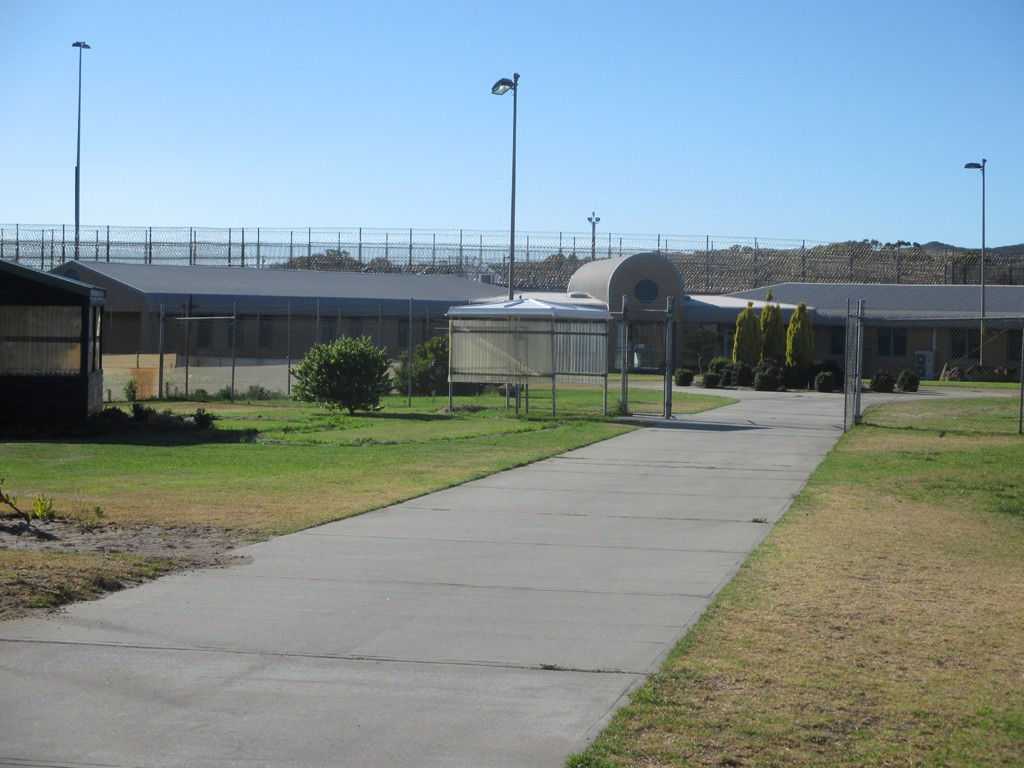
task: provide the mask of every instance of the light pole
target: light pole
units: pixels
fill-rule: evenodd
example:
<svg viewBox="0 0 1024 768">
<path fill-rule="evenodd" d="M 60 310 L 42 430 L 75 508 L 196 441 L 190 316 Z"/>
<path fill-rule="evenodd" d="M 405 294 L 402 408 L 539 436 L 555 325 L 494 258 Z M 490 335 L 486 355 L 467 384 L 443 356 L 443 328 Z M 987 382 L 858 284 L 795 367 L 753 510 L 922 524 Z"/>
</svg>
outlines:
<svg viewBox="0 0 1024 768">
<path fill-rule="evenodd" d="M 517 117 L 517 95 L 519 74 L 515 72 L 512 79 L 502 78 L 494 84 L 491 91 L 492 95 L 502 95 L 511 89 L 513 93 L 513 115 L 511 193 L 511 214 L 508 268 L 509 301 L 514 300 L 514 273 L 515 227 L 516 181 L 516 139 Z"/>
<path fill-rule="evenodd" d="M 981 289 L 980 308 L 981 312 L 979 350 L 979 367 L 984 367 L 984 327 L 986 311 L 986 288 L 985 279 L 986 245 L 985 206 L 985 168 L 987 160 L 983 158 L 981 163 L 972 162 L 964 165 L 965 169 L 976 169 L 981 171 L 982 189 L 982 232 L 980 266 L 980 277 Z"/>
<path fill-rule="evenodd" d="M 591 253 L 591 261 L 596 260 L 596 226 L 600 219 L 593 211 L 591 217 L 588 217 L 588 221 L 591 225 L 592 230 Z"/>
<path fill-rule="evenodd" d="M 81 94 L 82 72 L 82 50 L 91 48 L 88 44 L 81 41 L 73 42 L 73 46 L 79 49 L 78 97 L 77 138 L 75 180 L 75 260 L 80 260 L 80 171 L 81 127 Z"/>
</svg>

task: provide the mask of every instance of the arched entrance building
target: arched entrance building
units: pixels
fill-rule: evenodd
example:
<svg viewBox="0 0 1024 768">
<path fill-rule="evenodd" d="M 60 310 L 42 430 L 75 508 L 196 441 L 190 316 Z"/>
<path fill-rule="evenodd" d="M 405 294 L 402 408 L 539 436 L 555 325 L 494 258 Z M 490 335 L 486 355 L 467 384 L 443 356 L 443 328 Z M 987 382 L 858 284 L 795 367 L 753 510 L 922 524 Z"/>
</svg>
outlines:
<svg viewBox="0 0 1024 768">
<path fill-rule="evenodd" d="M 671 305 L 673 325 L 678 328 L 682 319 L 682 305 L 685 295 L 682 277 L 674 265 L 659 254 L 643 253 L 585 263 L 569 278 L 568 293 L 571 299 L 587 297 L 600 301 L 611 313 L 622 313 L 624 308 L 629 321 L 629 356 L 631 368 L 642 370 L 662 370 L 665 364 L 666 324 L 666 311 Z M 622 353 L 622 339 L 618 336 L 611 361 L 613 369 L 621 367 Z M 672 360 L 679 360 L 681 349 L 677 341 Z"/>
</svg>

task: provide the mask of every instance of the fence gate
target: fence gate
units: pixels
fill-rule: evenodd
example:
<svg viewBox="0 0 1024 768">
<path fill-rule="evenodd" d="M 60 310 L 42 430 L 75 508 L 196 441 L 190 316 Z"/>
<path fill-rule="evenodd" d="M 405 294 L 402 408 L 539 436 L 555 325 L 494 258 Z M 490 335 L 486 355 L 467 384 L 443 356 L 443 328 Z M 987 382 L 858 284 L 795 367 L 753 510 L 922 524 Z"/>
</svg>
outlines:
<svg viewBox="0 0 1024 768">
<path fill-rule="evenodd" d="M 615 315 L 610 328 L 610 337 L 614 340 L 609 369 L 620 374 L 620 411 L 641 415 L 657 415 L 670 418 L 672 410 L 672 394 L 674 331 L 673 317 L 674 298 L 668 297 L 665 311 L 645 311 L 642 317 L 631 317 L 626 297 L 623 297 L 622 312 Z"/>
</svg>

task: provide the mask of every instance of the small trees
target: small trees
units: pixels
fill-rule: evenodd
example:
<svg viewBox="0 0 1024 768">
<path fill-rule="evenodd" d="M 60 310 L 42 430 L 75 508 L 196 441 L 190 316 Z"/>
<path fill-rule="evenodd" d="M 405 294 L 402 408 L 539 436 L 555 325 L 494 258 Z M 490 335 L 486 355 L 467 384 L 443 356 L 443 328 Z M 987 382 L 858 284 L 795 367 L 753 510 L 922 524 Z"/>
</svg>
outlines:
<svg viewBox="0 0 1024 768">
<path fill-rule="evenodd" d="M 759 362 L 761 355 L 761 328 L 756 314 L 753 309 L 753 302 L 748 302 L 746 309 L 739 313 L 736 322 L 736 330 L 733 348 L 732 359 L 734 363 L 743 363 L 752 368 Z"/>
<path fill-rule="evenodd" d="M 813 331 L 805 302 L 800 302 L 792 317 L 787 331 L 786 352 L 786 364 L 794 373 L 794 377 L 806 382 L 810 369 L 814 362 L 813 339 Z"/>
<path fill-rule="evenodd" d="M 343 337 L 328 343 L 314 345 L 307 353 L 297 368 L 292 370 L 297 382 L 293 388 L 293 397 L 298 400 L 315 403 L 322 407 L 345 408 L 349 412 L 379 410 L 381 400 L 391 389 L 392 383 L 389 371 L 391 362 L 385 350 L 375 347 L 369 337 Z"/>
<path fill-rule="evenodd" d="M 785 359 L 786 349 L 786 330 L 782 320 L 781 306 L 777 303 L 772 304 L 773 296 L 770 288 L 765 299 L 766 303 L 762 311 L 760 320 L 761 336 L 761 360 L 768 359 L 781 360 Z"/>
<path fill-rule="evenodd" d="M 437 336 L 429 339 L 414 349 L 410 368 L 408 352 L 403 352 L 400 357 L 398 368 L 396 372 L 394 386 L 400 392 L 405 392 L 409 382 L 410 374 L 412 379 L 412 394 L 435 396 L 448 390 L 449 350 L 448 336 Z"/>
</svg>

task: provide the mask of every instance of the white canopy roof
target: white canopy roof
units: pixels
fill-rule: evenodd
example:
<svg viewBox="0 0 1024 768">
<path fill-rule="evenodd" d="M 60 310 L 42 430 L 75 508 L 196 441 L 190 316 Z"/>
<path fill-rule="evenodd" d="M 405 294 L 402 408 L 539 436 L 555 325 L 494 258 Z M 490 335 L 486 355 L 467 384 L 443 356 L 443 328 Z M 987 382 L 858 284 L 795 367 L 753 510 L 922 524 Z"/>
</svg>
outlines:
<svg viewBox="0 0 1024 768">
<path fill-rule="evenodd" d="M 447 313 L 449 317 L 482 318 L 525 317 L 548 317 L 584 321 L 597 321 L 608 320 L 612 317 L 607 310 L 573 304 L 553 302 L 534 298 L 527 298 L 501 302 L 450 307 Z"/>
</svg>

